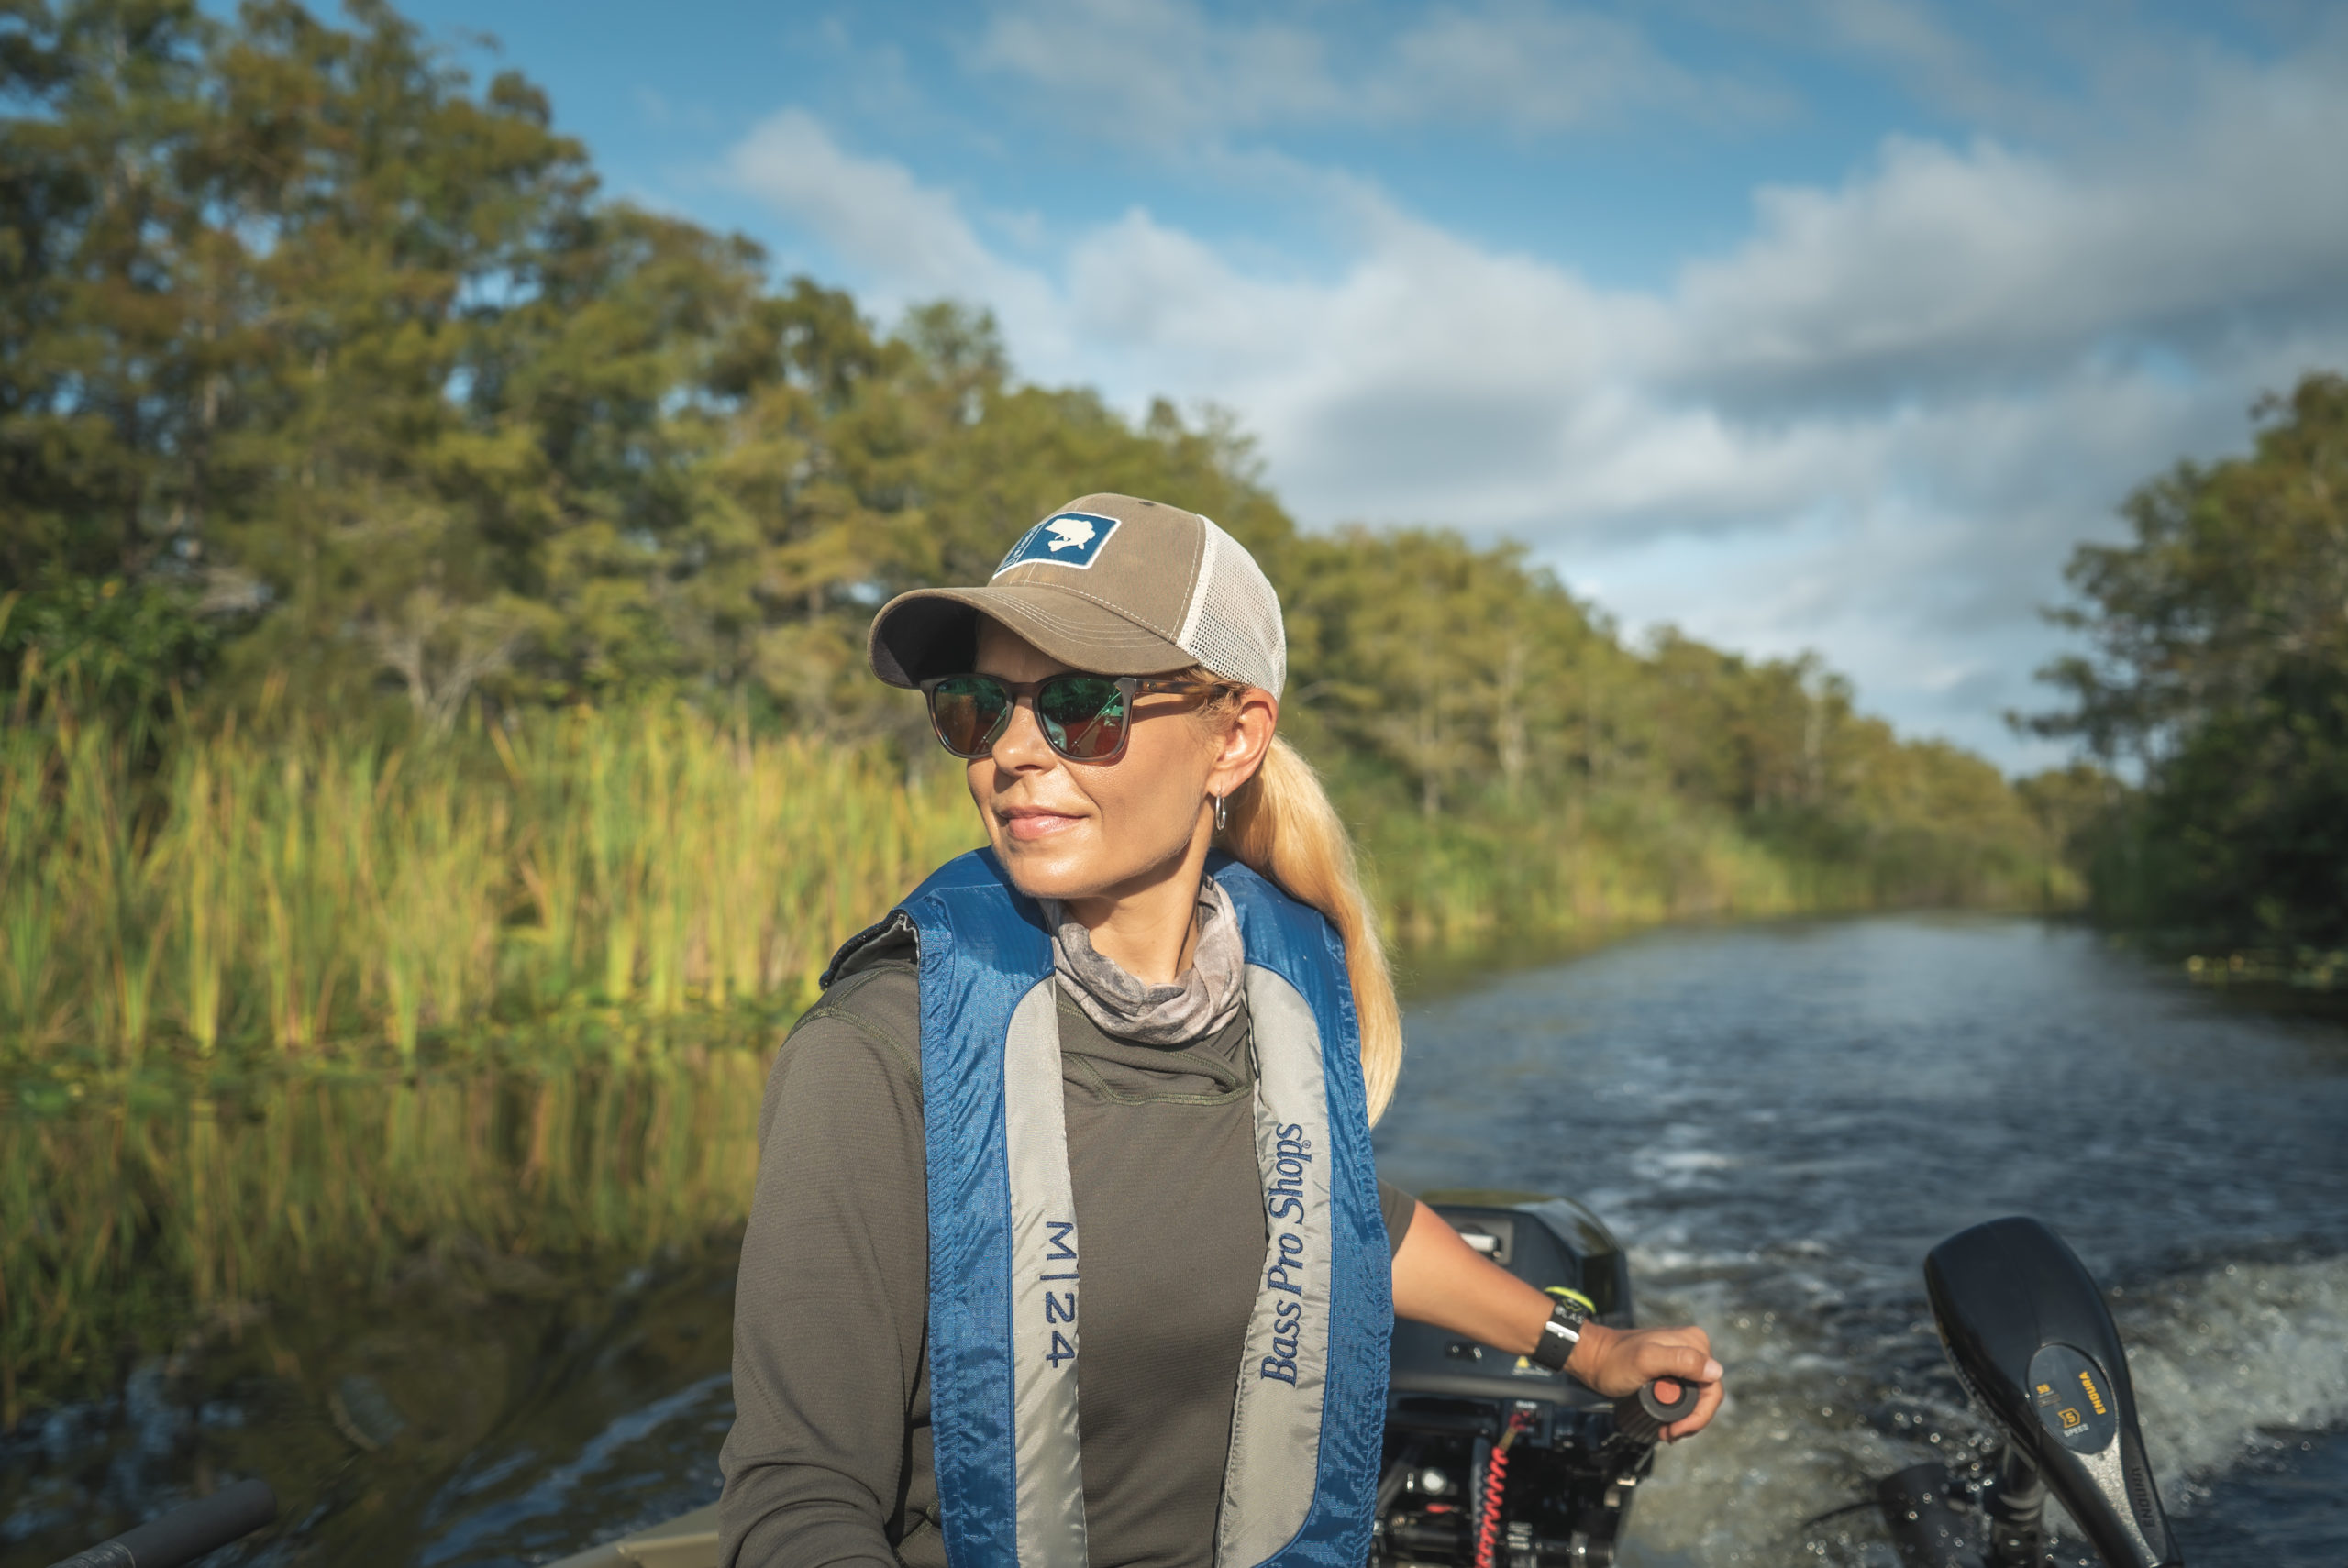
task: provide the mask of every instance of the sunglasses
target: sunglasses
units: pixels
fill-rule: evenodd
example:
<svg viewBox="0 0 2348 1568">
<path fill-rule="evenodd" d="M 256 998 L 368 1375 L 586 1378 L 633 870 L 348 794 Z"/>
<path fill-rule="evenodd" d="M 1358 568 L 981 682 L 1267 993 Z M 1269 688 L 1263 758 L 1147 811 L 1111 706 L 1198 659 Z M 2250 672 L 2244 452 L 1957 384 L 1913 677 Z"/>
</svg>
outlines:
<svg viewBox="0 0 2348 1568">
<path fill-rule="evenodd" d="M 1132 724 L 1134 701 L 1142 694 L 1213 691 L 1223 688 L 1214 683 L 1067 673 L 1033 682 L 1016 683 L 980 674 L 953 675 L 919 681 L 937 739 L 949 753 L 967 761 L 988 756 L 1006 728 L 1020 698 L 1031 697 L 1038 726 L 1050 748 L 1064 759 L 1103 764 L 1122 756 Z"/>
</svg>

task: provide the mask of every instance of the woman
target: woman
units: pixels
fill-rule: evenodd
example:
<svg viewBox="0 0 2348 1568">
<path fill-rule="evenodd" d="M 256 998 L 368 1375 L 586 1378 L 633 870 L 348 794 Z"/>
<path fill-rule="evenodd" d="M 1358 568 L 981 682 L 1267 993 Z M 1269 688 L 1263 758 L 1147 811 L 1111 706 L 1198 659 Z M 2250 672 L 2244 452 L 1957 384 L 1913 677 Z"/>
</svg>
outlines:
<svg viewBox="0 0 2348 1568">
<path fill-rule="evenodd" d="M 725 1448 L 721 1530 L 727 1568 L 843 1563 L 991 1565 L 1359 1563 L 1367 1554 L 1382 1425 L 1387 1333 L 1396 1312 L 1559 1366 L 1608 1395 L 1667 1376 L 1707 1386 L 1673 1439 L 1701 1430 L 1721 1402 L 1720 1371 L 1700 1329 L 1612 1331 L 1490 1264 L 1413 1198 L 1375 1181 L 1368 1129 L 1393 1090 L 1401 1050 L 1396 1004 L 1342 827 L 1307 766 L 1275 735 L 1286 648 L 1278 599 L 1250 556 L 1211 521 L 1145 500 L 1095 493 L 1044 519 L 1014 546 L 988 586 L 903 594 L 875 617 L 869 657 L 883 681 L 924 690 L 938 739 L 962 759 L 991 849 L 953 861 L 834 959 L 824 996 L 785 1041 L 770 1079 L 737 1304 L 736 1424 Z"/>
</svg>

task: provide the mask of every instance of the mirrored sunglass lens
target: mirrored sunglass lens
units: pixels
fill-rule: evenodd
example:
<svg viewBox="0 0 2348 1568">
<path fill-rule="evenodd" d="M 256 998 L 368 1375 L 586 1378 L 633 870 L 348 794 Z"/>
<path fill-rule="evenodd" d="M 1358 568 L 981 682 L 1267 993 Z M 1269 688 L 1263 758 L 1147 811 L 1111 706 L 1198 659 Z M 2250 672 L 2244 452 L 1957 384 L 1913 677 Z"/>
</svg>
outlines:
<svg viewBox="0 0 2348 1568">
<path fill-rule="evenodd" d="M 931 690 L 930 706 L 934 725 L 942 743 L 951 751 L 969 757 L 984 752 L 1007 705 L 1003 688 L 991 679 L 972 677 L 945 680 Z"/>
<path fill-rule="evenodd" d="M 1122 745 L 1127 722 L 1124 695 L 1113 680 L 1090 677 L 1066 677 L 1046 681 L 1036 692 L 1036 713 L 1051 744 L 1067 757 L 1085 759 L 1108 756 Z"/>
</svg>

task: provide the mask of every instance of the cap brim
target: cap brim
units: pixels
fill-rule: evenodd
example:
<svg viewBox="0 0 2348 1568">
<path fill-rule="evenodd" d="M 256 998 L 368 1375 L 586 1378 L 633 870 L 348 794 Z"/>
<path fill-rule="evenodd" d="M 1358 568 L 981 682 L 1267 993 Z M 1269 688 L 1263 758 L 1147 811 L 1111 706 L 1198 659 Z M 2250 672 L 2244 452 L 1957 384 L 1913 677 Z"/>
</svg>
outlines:
<svg viewBox="0 0 2348 1568">
<path fill-rule="evenodd" d="M 945 588 L 911 591 L 890 601 L 873 618 L 867 652 L 873 672 L 890 685 L 911 688 L 925 678 L 968 672 L 975 649 L 976 617 L 981 614 L 999 622 L 1049 657 L 1072 668 L 1112 675 L 1155 675 L 1190 668 L 1199 661 L 1177 644 L 1079 593 L 1042 583 L 991 588 Z"/>
</svg>

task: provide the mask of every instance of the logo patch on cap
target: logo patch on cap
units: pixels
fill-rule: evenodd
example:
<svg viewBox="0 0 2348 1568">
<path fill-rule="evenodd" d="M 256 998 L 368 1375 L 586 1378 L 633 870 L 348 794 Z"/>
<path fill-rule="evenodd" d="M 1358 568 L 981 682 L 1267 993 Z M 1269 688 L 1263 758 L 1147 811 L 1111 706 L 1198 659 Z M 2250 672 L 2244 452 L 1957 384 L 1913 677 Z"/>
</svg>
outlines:
<svg viewBox="0 0 2348 1568">
<path fill-rule="evenodd" d="M 1120 525 L 1118 519 L 1093 513 L 1064 512 L 1045 519 L 1025 534 L 1003 558 L 994 575 L 998 577 L 1017 565 L 1042 562 L 1088 569 Z"/>
</svg>

